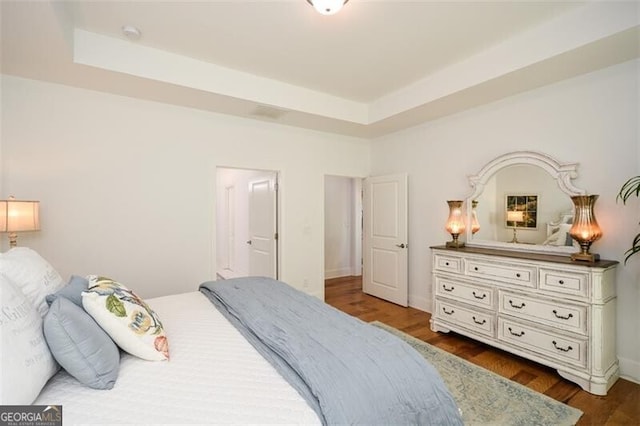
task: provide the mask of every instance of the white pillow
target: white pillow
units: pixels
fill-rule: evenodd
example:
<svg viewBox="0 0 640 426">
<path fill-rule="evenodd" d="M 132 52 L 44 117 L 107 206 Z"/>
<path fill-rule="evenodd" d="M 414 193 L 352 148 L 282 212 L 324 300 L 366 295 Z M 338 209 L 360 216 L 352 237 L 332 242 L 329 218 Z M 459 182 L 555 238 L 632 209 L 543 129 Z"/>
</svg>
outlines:
<svg viewBox="0 0 640 426">
<path fill-rule="evenodd" d="M 567 240 L 567 236 L 573 224 L 560 224 L 557 229 L 543 244 L 558 246 L 562 246 L 566 245 Z"/>
<path fill-rule="evenodd" d="M 146 360 L 156 361 L 169 359 L 169 349 L 164 329 L 157 315 L 140 297 L 123 285 L 108 278 L 95 276 L 87 276 L 89 283 L 88 290 L 82 293 L 82 302 L 85 309 L 108 334 L 119 347 L 128 353 Z"/>
<path fill-rule="evenodd" d="M 58 366 L 51 354 L 45 340 L 43 333 L 43 320 L 33 305 L 17 287 L 4 277 L 0 277 L 0 375 L 0 405 L 23 405 L 32 404 L 46 383 L 58 370 Z"/>
<path fill-rule="evenodd" d="M 0 273 L 20 289 L 31 303 L 35 306 L 41 317 L 45 315 L 48 310 L 48 305 L 45 299 L 48 294 L 54 293 L 65 285 L 65 283 L 59 273 L 44 259 L 35 251 L 26 247 L 16 247 L 0 255 Z"/>
</svg>

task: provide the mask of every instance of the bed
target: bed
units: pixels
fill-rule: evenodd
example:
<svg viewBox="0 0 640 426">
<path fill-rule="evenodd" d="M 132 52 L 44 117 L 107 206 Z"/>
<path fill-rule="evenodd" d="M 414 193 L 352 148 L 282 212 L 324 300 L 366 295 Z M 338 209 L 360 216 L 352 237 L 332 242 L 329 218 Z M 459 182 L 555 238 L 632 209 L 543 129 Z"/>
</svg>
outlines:
<svg viewBox="0 0 640 426">
<path fill-rule="evenodd" d="M 565 246 L 571 246 L 576 244 L 569 233 L 573 223 L 573 211 L 561 213 L 557 221 L 550 221 L 546 226 L 546 238 L 542 244 L 542 245 Z"/>
<path fill-rule="evenodd" d="M 319 419 L 305 401 L 221 314 L 211 304 L 201 292 L 192 292 L 183 294 L 152 299 L 148 301 L 163 321 L 171 346 L 171 362 L 150 362 L 125 353 L 121 354 L 120 371 L 115 387 L 108 391 L 92 389 L 83 385 L 64 371 L 57 372 L 34 402 L 41 405 L 62 404 L 65 423 L 131 423 L 144 424 L 201 422 L 205 419 L 218 423 L 253 424 L 259 423 L 296 424 L 320 424 Z"/>
<path fill-rule="evenodd" d="M 432 367 L 411 348 L 390 334 L 350 317 L 280 282 L 262 278 L 251 278 L 205 283 L 197 291 L 145 300 L 162 324 L 162 333 L 155 332 L 154 340 L 168 338 L 170 349 L 162 348 L 171 359 L 167 361 L 150 361 L 120 350 L 117 377 L 108 389 L 92 389 L 62 368 L 45 381 L 32 403 L 38 405 L 62 405 L 64 424 L 130 423 L 134 424 L 216 423 L 221 424 L 365 424 L 377 423 L 418 424 L 462 424 L 460 414 L 439 375 L 431 376 Z M 12 297 L 20 297 L 9 267 L 9 256 L 0 256 L 0 277 L 3 283 L 3 306 Z M 12 384 L 7 364 L 6 322 L 0 322 L 3 333 L 2 388 L 1 399 L 10 396 Z M 52 283 L 46 283 L 48 288 L 36 290 L 28 285 L 21 288 L 25 298 L 33 300 L 33 313 L 47 310 L 33 293 L 43 294 L 53 291 Z M 280 365 L 253 340 L 264 331 L 269 335 L 264 341 L 273 341 L 278 356 L 283 355 Z M 66 296 L 59 296 L 44 315 L 45 331 L 48 317 L 59 300 L 69 304 Z M 305 323 L 307 328 L 288 330 L 289 323 Z M 326 360 L 335 377 L 319 368 Z M 329 341 L 333 346 L 314 346 L 324 340 Z M 362 371 L 369 372 L 363 382 L 359 382 Z M 324 328 L 333 332 L 314 332 Z M 341 329 L 347 330 L 341 339 Z M 306 394 L 300 387 L 308 387 Z M 154 324 L 147 318 L 146 325 Z"/>
</svg>

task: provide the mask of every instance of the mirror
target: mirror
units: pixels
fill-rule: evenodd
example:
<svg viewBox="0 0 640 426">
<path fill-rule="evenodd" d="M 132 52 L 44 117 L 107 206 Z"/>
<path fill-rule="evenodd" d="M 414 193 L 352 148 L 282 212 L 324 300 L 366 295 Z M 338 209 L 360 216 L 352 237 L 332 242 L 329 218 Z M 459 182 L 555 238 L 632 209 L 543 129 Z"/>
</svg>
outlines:
<svg viewBox="0 0 640 426">
<path fill-rule="evenodd" d="M 571 180 L 577 177 L 577 163 L 561 163 L 542 153 L 526 151 L 520 151 L 507 154 L 497 158 L 483 167 L 478 174 L 468 177 L 473 190 L 466 202 L 468 223 L 472 223 L 475 214 L 480 229 L 474 234 L 471 226 L 467 227 L 467 245 L 523 251 L 545 252 L 551 254 L 569 254 L 577 250 L 568 234 L 573 218 L 573 204 L 569 196 L 585 194 L 585 191 L 574 187 Z"/>
</svg>

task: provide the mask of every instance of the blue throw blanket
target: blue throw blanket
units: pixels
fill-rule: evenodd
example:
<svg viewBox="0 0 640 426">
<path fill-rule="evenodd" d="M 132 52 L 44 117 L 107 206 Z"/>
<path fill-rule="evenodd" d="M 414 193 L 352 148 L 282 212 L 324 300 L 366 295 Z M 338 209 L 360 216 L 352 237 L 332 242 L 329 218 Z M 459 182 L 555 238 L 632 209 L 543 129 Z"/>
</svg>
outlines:
<svg viewBox="0 0 640 426">
<path fill-rule="evenodd" d="M 411 424 L 428 425 L 463 425 L 462 420 L 456 405 L 439 374 L 425 359 L 406 343 L 392 335 L 333 308 L 314 297 L 304 294 L 281 282 L 266 278 L 253 277 L 202 283 L 200 289 L 215 305 L 306 400 L 317 413 L 324 424 L 399 425 Z"/>
</svg>

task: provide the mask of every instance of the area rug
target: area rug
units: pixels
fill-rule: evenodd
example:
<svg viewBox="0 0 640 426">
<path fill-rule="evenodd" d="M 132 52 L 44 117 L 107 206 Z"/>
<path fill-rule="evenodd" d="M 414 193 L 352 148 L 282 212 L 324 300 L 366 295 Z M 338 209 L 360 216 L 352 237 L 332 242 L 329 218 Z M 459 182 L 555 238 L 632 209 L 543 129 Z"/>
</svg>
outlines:
<svg viewBox="0 0 640 426">
<path fill-rule="evenodd" d="M 392 333 L 413 347 L 439 371 L 462 412 L 465 425 L 574 425 L 582 415 L 581 411 L 553 399 L 469 362 L 380 322 L 374 320 L 371 324 Z"/>
</svg>

